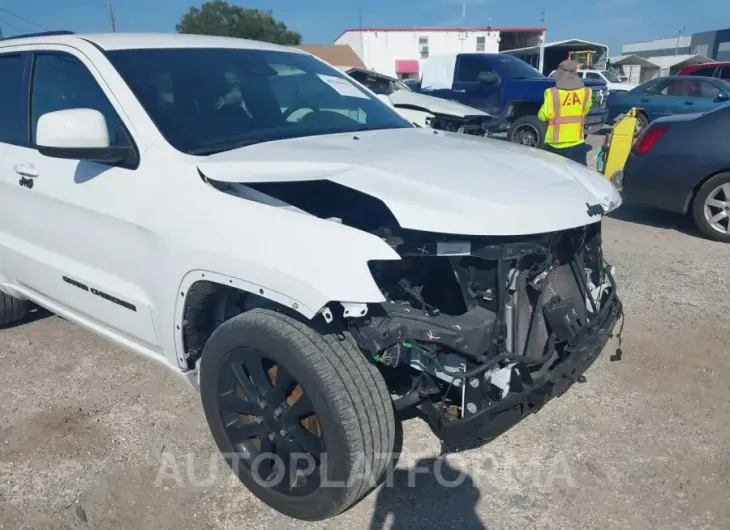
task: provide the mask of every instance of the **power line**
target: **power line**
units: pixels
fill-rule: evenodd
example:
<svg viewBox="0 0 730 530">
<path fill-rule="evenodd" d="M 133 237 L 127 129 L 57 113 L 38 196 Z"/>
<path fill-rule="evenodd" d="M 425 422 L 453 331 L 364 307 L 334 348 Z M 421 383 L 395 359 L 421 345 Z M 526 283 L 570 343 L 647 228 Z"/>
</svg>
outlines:
<svg viewBox="0 0 730 530">
<path fill-rule="evenodd" d="M 15 30 L 20 32 L 25 31 L 25 30 L 12 23 L 5 19 L 1 17 L 0 18 L 0 24 L 1 24 Z"/>
<path fill-rule="evenodd" d="M 17 32 L 21 33 L 28 31 L 20 28 L 16 25 L 7 21 L 5 18 L 0 17 L 0 39 L 4 38 L 5 36 L 3 29 L 8 27 Z"/>
<path fill-rule="evenodd" d="M 13 12 L 5 8 L 0 7 L 0 11 L 1 11 L 10 15 L 42 30 L 49 31 L 49 29 L 28 19 Z"/>
</svg>

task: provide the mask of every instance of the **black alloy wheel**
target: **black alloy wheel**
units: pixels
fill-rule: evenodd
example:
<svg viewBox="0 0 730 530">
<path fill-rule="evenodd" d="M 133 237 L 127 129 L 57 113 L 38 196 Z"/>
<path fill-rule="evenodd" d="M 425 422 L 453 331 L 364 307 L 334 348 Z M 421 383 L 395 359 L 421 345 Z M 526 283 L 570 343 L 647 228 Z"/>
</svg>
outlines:
<svg viewBox="0 0 730 530">
<path fill-rule="evenodd" d="M 380 483 L 393 456 L 396 429 L 392 401 L 383 377 L 346 331 L 330 332 L 319 328 L 325 324 L 309 322 L 273 309 L 256 308 L 233 317 L 219 326 L 207 340 L 200 362 L 200 390 L 203 407 L 213 438 L 227 463 L 242 483 L 263 502 L 289 517 L 306 520 L 327 519 L 349 508 Z"/>
<path fill-rule="evenodd" d="M 233 349 L 224 358 L 218 381 L 218 404 L 230 445 L 236 448 L 244 464 L 259 483 L 287 495 L 300 496 L 311 492 L 319 486 L 319 468 L 325 448 L 320 425 L 309 397 L 304 393 L 298 381 L 283 367 L 260 351 L 246 347 Z"/>
</svg>

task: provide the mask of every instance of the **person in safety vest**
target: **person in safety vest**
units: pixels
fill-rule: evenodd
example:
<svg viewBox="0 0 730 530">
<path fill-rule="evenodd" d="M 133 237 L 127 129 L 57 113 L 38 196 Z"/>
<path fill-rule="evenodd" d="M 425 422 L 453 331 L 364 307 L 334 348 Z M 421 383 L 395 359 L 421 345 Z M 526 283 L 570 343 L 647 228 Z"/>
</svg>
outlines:
<svg viewBox="0 0 730 530">
<path fill-rule="evenodd" d="M 559 65 L 555 75 L 556 86 L 546 90 L 544 94 L 544 102 L 538 113 L 538 118 L 542 121 L 547 122 L 547 129 L 544 142 L 545 149 L 587 166 L 587 153 L 589 149 L 585 142 L 584 126 L 585 118 L 592 106 L 592 90 L 585 86 L 578 74 L 578 64 L 571 60 L 565 60 Z"/>
</svg>

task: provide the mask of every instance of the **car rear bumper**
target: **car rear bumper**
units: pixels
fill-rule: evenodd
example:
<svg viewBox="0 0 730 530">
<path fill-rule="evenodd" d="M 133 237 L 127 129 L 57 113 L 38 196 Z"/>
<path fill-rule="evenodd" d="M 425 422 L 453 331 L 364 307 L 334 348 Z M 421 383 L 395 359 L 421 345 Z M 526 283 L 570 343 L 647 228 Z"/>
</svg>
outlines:
<svg viewBox="0 0 730 530">
<path fill-rule="evenodd" d="M 561 395 L 575 383 L 600 355 L 609 339 L 622 312 L 622 303 L 615 293 L 610 302 L 606 304 L 590 325 L 590 329 L 579 343 L 571 349 L 567 356 L 540 378 L 524 385 L 521 392 L 511 392 L 503 399 L 485 408 L 478 413 L 467 418 L 448 421 L 432 422 L 432 428 L 437 436 L 447 444 L 454 444 L 472 440 L 490 440 L 501 434 L 530 414 L 536 412 L 546 403 L 553 398 Z"/>
<path fill-rule="evenodd" d="M 682 214 L 687 212 L 689 201 L 693 193 L 694 187 L 699 181 L 681 170 L 682 164 L 677 164 L 677 160 L 664 160 L 660 157 L 655 156 L 650 160 L 646 157 L 631 153 L 624 167 L 620 185 L 622 196 L 631 201 L 663 210 Z"/>
</svg>

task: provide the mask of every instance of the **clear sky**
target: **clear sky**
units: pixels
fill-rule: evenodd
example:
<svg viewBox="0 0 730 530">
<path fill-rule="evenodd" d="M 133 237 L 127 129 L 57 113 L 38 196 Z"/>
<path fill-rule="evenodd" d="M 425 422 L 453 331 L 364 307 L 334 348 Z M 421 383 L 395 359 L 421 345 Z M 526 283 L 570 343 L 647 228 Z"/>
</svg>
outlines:
<svg viewBox="0 0 730 530">
<path fill-rule="evenodd" d="M 250 0 L 234 2 L 247 7 L 271 9 L 275 16 L 303 35 L 304 44 L 331 43 L 344 29 L 358 27 L 360 10 L 363 26 L 444 26 L 449 25 L 511 27 L 526 27 L 541 26 L 540 11 L 547 6 L 548 41 L 577 38 L 604 43 L 611 48 L 610 55 L 619 55 L 622 43 L 675 36 L 684 25 L 687 33 L 730 27 L 730 0 L 393 0 Z M 52 29 L 68 29 L 80 32 L 108 31 L 110 27 L 105 0 L 0 0 L 0 27 L 6 36 L 14 34 L 39 30 L 39 26 Z M 181 16 L 192 6 L 201 4 L 202 0 L 113 0 L 118 31 L 172 31 Z M 462 6 L 466 3 L 466 16 L 462 18 Z"/>
</svg>

